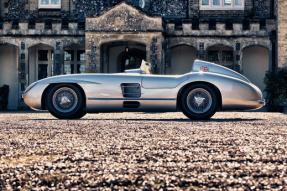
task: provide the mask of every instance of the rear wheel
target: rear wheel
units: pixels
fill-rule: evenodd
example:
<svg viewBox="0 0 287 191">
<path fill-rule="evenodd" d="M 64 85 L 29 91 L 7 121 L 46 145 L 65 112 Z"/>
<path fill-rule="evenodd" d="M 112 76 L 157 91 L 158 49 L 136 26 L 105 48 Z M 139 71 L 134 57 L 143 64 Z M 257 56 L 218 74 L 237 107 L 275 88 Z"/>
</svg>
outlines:
<svg viewBox="0 0 287 191">
<path fill-rule="evenodd" d="M 83 96 L 79 88 L 72 84 L 57 84 L 59 85 L 52 86 L 48 91 L 46 98 L 46 103 L 47 107 L 51 114 L 57 118 L 62 119 L 75 119 L 83 117 L 86 114 L 83 110 Z"/>
<path fill-rule="evenodd" d="M 214 115 L 216 111 L 217 105 L 217 96 L 214 90 L 209 86 L 208 85 L 199 83 L 200 84 L 194 84 L 189 87 L 185 90 L 184 91 L 181 98 L 181 103 L 182 111 L 185 115 L 191 119 L 199 120 L 208 119 Z"/>
</svg>

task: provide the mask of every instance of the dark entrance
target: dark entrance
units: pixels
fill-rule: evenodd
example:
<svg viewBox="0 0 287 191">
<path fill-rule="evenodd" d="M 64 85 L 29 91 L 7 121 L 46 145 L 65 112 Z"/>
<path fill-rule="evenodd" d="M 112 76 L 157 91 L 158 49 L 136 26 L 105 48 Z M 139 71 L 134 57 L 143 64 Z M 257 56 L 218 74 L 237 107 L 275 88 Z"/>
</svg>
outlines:
<svg viewBox="0 0 287 191">
<path fill-rule="evenodd" d="M 142 60 L 146 60 L 146 57 L 144 53 L 138 52 L 129 52 L 131 53 L 127 53 L 122 57 L 121 66 L 121 72 L 125 72 L 123 71 L 130 69 L 135 69 L 140 68 Z"/>
<path fill-rule="evenodd" d="M 48 77 L 48 64 L 39 64 L 38 67 L 38 80 L 40 80 Z"/>
</svg>

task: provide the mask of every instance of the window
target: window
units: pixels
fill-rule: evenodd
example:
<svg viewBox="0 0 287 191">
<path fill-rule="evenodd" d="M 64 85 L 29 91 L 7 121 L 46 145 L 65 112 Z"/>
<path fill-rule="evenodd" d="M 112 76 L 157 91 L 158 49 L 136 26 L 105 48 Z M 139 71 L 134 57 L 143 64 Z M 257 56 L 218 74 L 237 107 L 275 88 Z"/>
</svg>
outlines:
<svg viewBox="0 0 287 191">
<path fill-rule="evenodd" d="M 85 56 L 86 58 L 85 51 L 86 50 L 78 50 L 77 53 L 77 61 L 85 61 Z"/>
<path fill-rule="evenodd" d="M 244 10 L 244 0 L 200 0 L 200 10 Z"/>
<path fill-rule="evenodd" d="M 35 73 L 33 71 L 33 76 L 32 74 L 30 80 L 34 81 L 43 79 L 54 75 L 53 70 L 54 69 L 53 67 L 54 63 L 53 58 L 54 52 L 52 47 L 44 45 L 37 45 L 37 47 L 35 47 L 35 52 L 33 51 L 31 51 L 32 56 L 33 55 L 35 54 L 35 61 L 33 58 L 31 63 L 35 62 L 36 66 L 33 70 Z"/>
<path fill-rule="evenodd" d="M 85 59 L 86 61 L 86 56 L 84 48 L 78 45 L 72 45 L 69 47 L 65 48 L 64 53 L 64 69 L 63 73 L 66 74 L 86 73 L 86 66 Z"/>
<path fill-rule="evenodd" d="M 234 52 L 231 48 L 223 46 L 216 46 L 208 49 L 207 54 L 208 52 L 207 57 L 208 61 L 228 67 L 233 67 L 234 56 Z"/>
<path fill-rule="evenodd" d="M 74 51 L 72 50 L 65 50 L 64 55 L 64 61 L 74 61 Z"/>
<path fill-rule="evenodd" d="M 38 61 L 48 61 L 48 50 L 38 50 Z"/>
<path fill-rule="evenodd" d="M 202 0 L 202 5 L 209 5 L 209 0 Z"/>
<path fill-rule="evenodd" d="M 222 62 L 232 62 L 233 60 L 233 51 L 222 51 Z"/>
<path fill-rule="evenodd" d="M 219 61 L 219 51 L 209 51 L 208 57 L 208 61 L 215 62 Z"/>
<path fill-rule="evenodd" d="M 61 7 L 61 0 L 39 0 L 38 8 L 41 9 L 41 8 L 46 9 L 60 9 Z"/>
</svg>

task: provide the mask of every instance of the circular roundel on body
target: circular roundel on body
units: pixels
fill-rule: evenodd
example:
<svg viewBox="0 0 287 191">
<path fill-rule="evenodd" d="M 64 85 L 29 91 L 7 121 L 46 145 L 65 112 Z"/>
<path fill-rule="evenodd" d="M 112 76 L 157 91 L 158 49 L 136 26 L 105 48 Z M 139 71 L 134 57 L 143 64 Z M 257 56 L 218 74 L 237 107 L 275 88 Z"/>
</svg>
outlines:
<svg viewBox="0 0 287 191">
<path fill-rule="evenodd" d="M 149 8 L 149 3 L 150 5 L 149 1 L 151 0 L 129 0 L 132 2 L 137 5 L 146 10 Z"/>
</svg>

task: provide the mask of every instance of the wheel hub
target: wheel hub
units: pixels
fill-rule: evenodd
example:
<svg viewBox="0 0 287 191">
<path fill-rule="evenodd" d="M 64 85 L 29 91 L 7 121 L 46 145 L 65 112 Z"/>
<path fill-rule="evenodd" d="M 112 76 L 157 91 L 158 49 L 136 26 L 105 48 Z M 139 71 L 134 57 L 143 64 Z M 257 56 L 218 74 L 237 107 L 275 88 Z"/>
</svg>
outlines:
<svg viewBox="0 0 287 191">
<path fill-rule="evenodd" d="M 67 113 L 70 112 L 75 109 L 78 103 L 78 99 L 77 95 L 72 88 L 64 87 L 59 89 L 54 93 L 52 100 L 54 107 L 59 111 L 63 113 Z"/>
<path fill-rule="evenodd" d="M 64 96 L 63 96 L 61 100 L 61 103 L 59 104 L 63 104 L 70 103 L 71 102 L 68 97 Z"/>
<path fill-rule="evenodd" d="M 197 114 L 201 114 L 207 112 L 210 108 L 212 104 L 212 98 L 210 94 L 206 89 L 200 88 L 196 88 L 189 92 L 189 93 L 186 100 L 188 108 L 193 112 Z"/>
<path fill-rule="evenodd" d="M 198 105 L 198 107 L 202 104 L 205 99 L 206 98 L 203 98 L 199 96 L 198 97 L 194 96 L 194 98 L 196 102 Z"/>
</svg>

